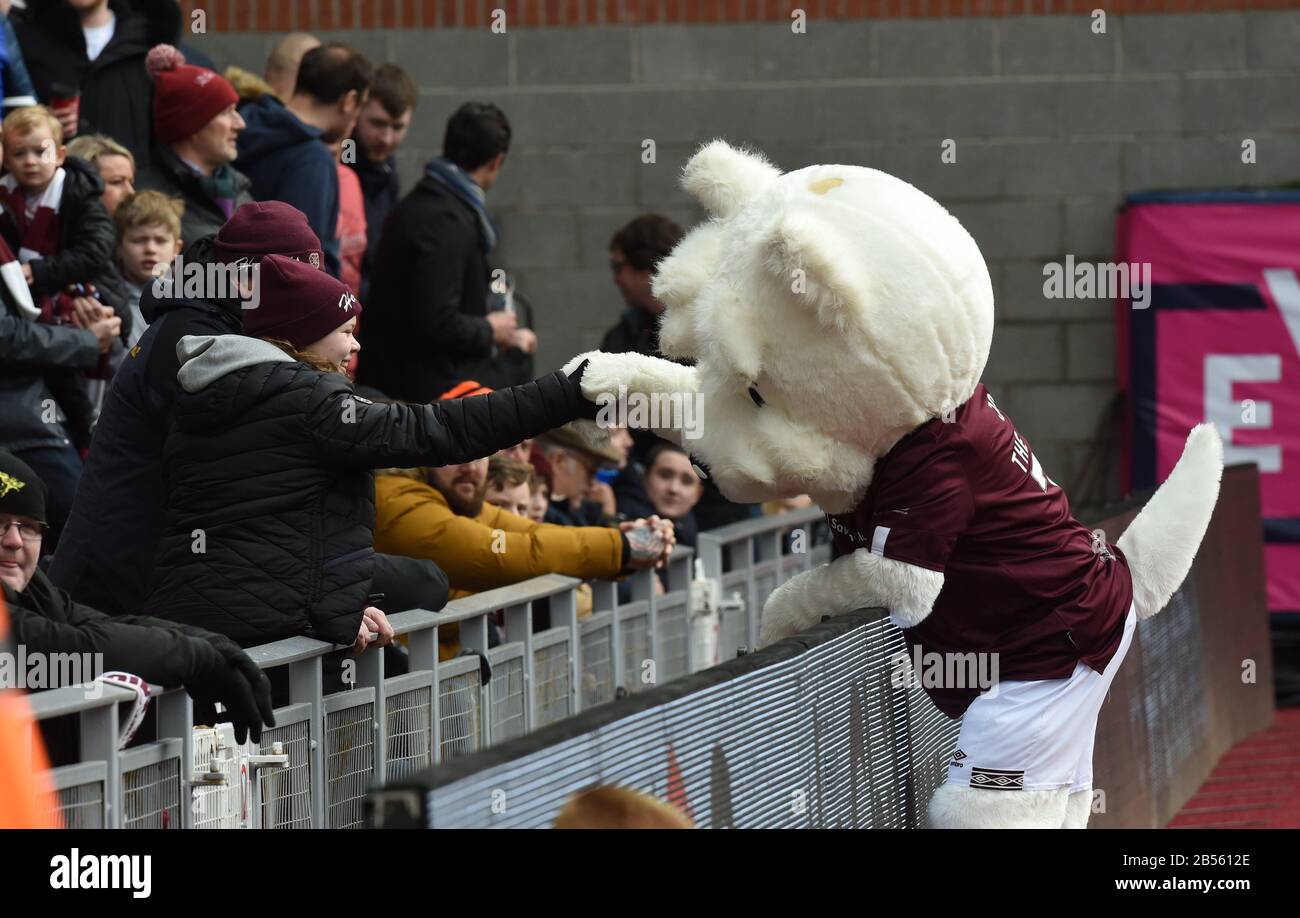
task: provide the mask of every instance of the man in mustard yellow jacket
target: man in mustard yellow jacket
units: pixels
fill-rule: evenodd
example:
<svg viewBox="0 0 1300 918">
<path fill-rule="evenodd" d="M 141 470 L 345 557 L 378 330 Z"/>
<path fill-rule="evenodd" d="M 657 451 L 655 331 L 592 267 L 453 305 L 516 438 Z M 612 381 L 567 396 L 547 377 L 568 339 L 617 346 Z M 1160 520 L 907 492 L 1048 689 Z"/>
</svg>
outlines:
<svg viewBox="0 0 1300 918">
<path fill-rule="evenodd" d="M 375 551 L 433 560 L 448 576 L 452 598 L 516 583 L 553 572 L 584 579 L 612 579 L 665 563 L 674 543 L 671 522 L 654 517 L 622 523 L 619 528 L 567 526 L 539 523 L 484 503 L 489 459 L 485 458 L 461 465 L 380 473 L 376 479 Z M 443 633 L 442 657 L 454 652 Z"/>
</svg>

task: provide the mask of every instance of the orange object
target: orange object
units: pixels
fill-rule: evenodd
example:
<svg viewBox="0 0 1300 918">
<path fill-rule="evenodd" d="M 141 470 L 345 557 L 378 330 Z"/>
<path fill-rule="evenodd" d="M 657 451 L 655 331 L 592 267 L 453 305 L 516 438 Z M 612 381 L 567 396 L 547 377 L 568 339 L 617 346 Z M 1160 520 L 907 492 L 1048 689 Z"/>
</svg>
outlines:
<svg viewBox="0 0 1300 918">
<path fill-rule="evenodd" d="M 0 688 L 0 828 L 61 828 L 56 797 L 49 780 L 47 759 L 25 698 L 20 690 Z M 8 634 L 8 619 L 3 599 L 0 595 L 0 651 L 11 652 Z M 32 739 L 30 759 L 26 754 L 29 735 Z"/>
</svg>

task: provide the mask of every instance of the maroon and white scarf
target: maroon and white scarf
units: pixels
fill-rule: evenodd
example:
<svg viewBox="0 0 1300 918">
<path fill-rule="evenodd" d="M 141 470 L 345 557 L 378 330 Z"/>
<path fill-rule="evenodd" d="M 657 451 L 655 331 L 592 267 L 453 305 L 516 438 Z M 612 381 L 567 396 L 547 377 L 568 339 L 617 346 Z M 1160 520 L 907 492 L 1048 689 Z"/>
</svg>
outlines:
<svg viewBox="0 0 1300 918">
<path fill-rule="evenodd" d="M 35 304 L 22 274 L 21 265 L 36 260 L 51 257 L 58 252 L 60 225 L 59 213 L 66 174 L 61 166 L 56 171 L 50 183 L 35 201 L 30 201 L 11 173 L 0 178 L 0 233 L 18 242 L 17 254 L 0 237 L 0 279 L 17 302 L 20 310 L 26 317 L 35 319 L 53 307 L 50 303 Z"/>
</svg>

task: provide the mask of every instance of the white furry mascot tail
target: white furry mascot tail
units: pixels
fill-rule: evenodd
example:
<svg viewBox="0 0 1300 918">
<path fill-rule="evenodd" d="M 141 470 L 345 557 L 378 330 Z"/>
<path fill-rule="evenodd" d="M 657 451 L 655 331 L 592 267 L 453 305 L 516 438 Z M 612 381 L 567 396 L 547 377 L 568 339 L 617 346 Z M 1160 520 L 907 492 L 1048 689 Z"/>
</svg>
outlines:
<svg viewBox="0 0 1300 918">
<path fill-rule="evenodd" d="M 1160 612 L 1186 577 L 1209 523 L 1218 496 L 1223 467 L 1223 450 L 1218 431 L 1211 424 L 1199 424 L 1191 431 L 1178 462 L 1168 478 L 1158 489 L 1117 542 L 1129 561 L 1137 618 L 1146 619 Z"/>
</svg>

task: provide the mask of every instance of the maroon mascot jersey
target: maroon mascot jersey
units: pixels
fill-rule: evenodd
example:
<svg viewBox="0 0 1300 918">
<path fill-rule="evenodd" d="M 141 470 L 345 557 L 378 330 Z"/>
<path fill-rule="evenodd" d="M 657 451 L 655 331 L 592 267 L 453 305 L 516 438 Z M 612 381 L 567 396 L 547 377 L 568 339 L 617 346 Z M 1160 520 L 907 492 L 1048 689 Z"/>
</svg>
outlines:
<svg viewBox="0 0 1300 918">
<path fill-rule="evenodd" d="M 944 574 L 944 583 L 930 615 L 916 627 L 904 630 L 911 651 L 918 645 L 923 653 L 997 653 L 999 681 L 1065 679 L 1080 661 L 1100 673 L 1117 650 L 1133 593 L 1126 559 L 1116 545 L 1097 537 L 1071 515 L 1065 492 L 1044 473 L 1028 445 L 980 383 L 970 399 L 945 418 L 935 418 L 908 434 L 876 463 L 872 482 L 856 509 L 828 517 L 836 558 L 859 549 Z M 948 717 L 959 718 L 979 693 L 979 688 L 926 687 L 933 701 Z"/>
</svg>

